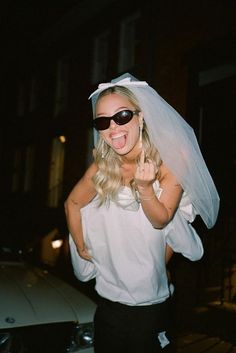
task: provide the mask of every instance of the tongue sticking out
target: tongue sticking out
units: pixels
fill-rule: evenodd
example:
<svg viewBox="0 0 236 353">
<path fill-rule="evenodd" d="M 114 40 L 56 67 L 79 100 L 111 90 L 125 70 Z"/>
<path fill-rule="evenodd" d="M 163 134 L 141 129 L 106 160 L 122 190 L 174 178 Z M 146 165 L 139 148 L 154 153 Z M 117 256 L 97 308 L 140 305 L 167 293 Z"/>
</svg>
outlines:
<svg viewBox="0 0 236 353">
<path fill-rule="evenodd" d="M 126 139 L 124 135 L 116 138 L 114 138 L 112 139 L 112 143 L 114 148 L 119 149 L 124 147 L 126 142 Z"/>
</svg>

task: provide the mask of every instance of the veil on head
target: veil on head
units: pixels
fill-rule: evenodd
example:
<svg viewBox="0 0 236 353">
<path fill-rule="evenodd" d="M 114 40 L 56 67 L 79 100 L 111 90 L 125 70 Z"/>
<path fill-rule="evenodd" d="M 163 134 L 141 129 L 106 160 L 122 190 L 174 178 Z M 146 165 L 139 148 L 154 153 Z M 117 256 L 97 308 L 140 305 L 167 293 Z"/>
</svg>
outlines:
<svg viewBox="0 0 236 353">
<path fill-rule="evenodd" d="M 219 209 L 219 196 L 211 176 L 202 155 L 194 131 L 190 126 L 180 115 L 176 110 L 172 107 L 151 87 L 144 81 L 140 81 L 128 73 L 126 73 L 113 80 L 109 83 L 100 84 L 97 90 L 90 95 L 89 99 L 92 98 L 92 106 L 94 111 L 97 99 L 100 93 L 107 88 L 117 85 L 127 87 L 136 97 L 139 103 L 140 108 L 144 115 L 144 119 L 148 129 L 151 140 L 159 152 L 161 158 L 166 165 L 173 173 L 176 177 L 189 198 L 197 214 L 199 214 L 208 228 L 213 227 L 216 221 Z M 94 139 L 96 145 L 98 138 L 98 134 L 95 130 Z"/>
</svg>

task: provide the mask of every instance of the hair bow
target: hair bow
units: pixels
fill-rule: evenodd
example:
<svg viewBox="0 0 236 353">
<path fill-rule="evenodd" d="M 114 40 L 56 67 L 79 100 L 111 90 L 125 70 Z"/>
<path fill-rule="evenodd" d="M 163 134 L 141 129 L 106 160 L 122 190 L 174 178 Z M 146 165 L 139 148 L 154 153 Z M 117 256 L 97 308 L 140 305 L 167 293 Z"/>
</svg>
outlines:
<svg viewBox="0 0 236 353">
<path fill-rule="evenodd" d="M 98 88 L 90 95 L 88 99 L 89 99 L 95 95 L 95 94 L 99 93 L 104 90 L 111 87 L 118 86 L 116 85 L 123 86 L 130 86 L 137 87 L 148 86 L 148 83 L 145 81 L 131 81 L 131 77 L 127 77 L 118 81 L 114 82 L 103 83 L 99 84 Z"/>
</svg>

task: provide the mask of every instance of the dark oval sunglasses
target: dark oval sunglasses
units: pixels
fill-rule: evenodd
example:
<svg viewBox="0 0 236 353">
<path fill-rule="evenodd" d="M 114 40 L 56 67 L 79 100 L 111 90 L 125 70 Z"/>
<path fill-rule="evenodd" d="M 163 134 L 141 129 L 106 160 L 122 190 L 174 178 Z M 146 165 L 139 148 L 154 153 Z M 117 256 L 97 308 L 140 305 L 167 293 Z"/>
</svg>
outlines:
<svg viewBox="0 0 236 353">
<path fill-rule="evenodd" d="M 112 120 L 118 125 L 123 125 L 128 123 L 133 117 L 135 115 L 139 114 L 139 111 L 137 110 L 133 111 L 129 110 L 122 110 L 110 117 L 103 117 L 103 116 L 95 118 L 93 121 L 94 128 L 99 131 L 108 129 L 110 125 L 110 121 Z"/>
</svg>

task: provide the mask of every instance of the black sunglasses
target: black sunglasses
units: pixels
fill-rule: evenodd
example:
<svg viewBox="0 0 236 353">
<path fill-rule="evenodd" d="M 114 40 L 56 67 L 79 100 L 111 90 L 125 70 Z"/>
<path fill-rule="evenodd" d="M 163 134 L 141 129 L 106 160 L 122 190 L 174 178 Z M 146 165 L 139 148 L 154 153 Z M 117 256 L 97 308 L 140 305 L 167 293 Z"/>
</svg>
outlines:
<svg viewBox="0 0 236 353">
<path fill-rule="evenodd" d="M 110 117 L 103 117 L 103 116 L 95 118 L 93 121 L 94 127 L 97 130 L 104 130 L 108 129 L 110 125 L 110 121 L 112 120 L 118 125 L 123 125 L 128 123 L 133 117 L 135 115 L 139 114 L 139 111 L 137 110 L 133 111 L 129 110 L 122 110 Z"/>
</svg>

